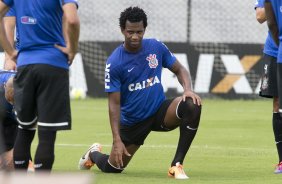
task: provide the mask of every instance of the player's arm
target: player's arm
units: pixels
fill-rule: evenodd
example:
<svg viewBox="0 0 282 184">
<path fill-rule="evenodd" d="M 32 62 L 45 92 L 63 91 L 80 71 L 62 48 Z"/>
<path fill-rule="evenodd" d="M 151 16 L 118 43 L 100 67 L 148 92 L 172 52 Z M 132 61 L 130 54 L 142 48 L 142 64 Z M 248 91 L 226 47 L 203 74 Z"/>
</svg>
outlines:
<svg viewBox="0 0 282 184">
<path fill-rule="evenodd" d="M 130 155 L 127 151 L 121 139 L 119 131 L 120 131 L 120 92 L 110 92 L 112 93 L 108 93 L 109 113 L 111 127 L 113 139 L 113 149 L 115 159 L 114 157 L 115 162 L 119 168 L 123 167 L 123 158 L 122 160 L 123 154 L 126 154 L 127 156 L 131 156 Z"/>
<path fill-rule="evenodd" d="M 256 17 L 257 21 L 261 24 L 265 22 L 266 20 L 265 9 L 262 7 L 258 7 L 254 10 L 256 10 Z"/>
<path fill-rule="evenodd" d="M 17 52 L 11 44 L 8 39 L 5 28 L 4 23 L 4 21 L 3 21 L 6 14 L 9 9 L 9 8 L 6 4 L 1 1 L 0 2 L 0 40 L 2 47 L 5 51 L 7 53 L 7 57 L 8 57 L 15 62 L 16 62 Z"/>
<path fill-rule="evenodd" d="M 15 16 L 5 16 L 3 20 L 4 21 L 4 25 L 6 33 L 8 40 L 11 44 L 13 47 L 14 45 L 14 36 L 15 30 L 16 20 Z M 14 61 L 9 58 L 7 53 L 5 51 L 5 58 L 4 69 L 9 70 L 14 70 L 16 69 L 16 65 L 15 61 Z"/>
<path fill-rule="evenodd" d="M 278 46 L 279 44 L 279 31 L 277 23 L 274 12 L 272 8 L 272 6 L 270 2 L 265 2 L 264 7 L 265 7 L 265 11 L 267 22 L 268 27 L 271 33 L 273 39 Z"/>
<path fill-rule="evenodd" d="M 76 53 L 77 53 L 78 49 L 79 36 L 80 30 L 80 23 L 77 11 L 77 5 L 74 3 L 67 3 L 63 5 L 64 16 L 63 17 L 63 32 L 65 39 L 66 43 L 66 47 L 58 46 L 59 45 L 55 46 L 60 49 L 63 52 L 68 55 L 69 65 L 71 65 Z"/>
<path fill-rule="evenodd" d="M 201 98 L 196 94 L 192 91 L 191 86 L 191 81 L 190 76 L 187 70 L 182 66 L 178 60 L 177 59 L 170 69 L 177 77 L 177 78 L 179 82 L 182 86 L 184 90 L 184 92 L 182 96 L 184 102 L 186 98 L 187 97 L 191 97 L 193 100 L 194 104 L 202 105 L 201 104 Z"/>
</svg>

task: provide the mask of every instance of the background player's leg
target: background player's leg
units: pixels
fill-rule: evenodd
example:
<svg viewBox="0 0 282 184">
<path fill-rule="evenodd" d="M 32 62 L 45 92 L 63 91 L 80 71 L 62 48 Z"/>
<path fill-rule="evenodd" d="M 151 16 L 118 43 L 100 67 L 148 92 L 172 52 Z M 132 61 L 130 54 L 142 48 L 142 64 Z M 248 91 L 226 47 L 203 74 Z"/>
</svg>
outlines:
<svg viewBox="0 0 282 184">
<path fill-rule="evenodd" d="M 273 128 L 275 137 L 275 141 L 278 142 L 282 141 L 282 134 L 281 130 L 282 124 L 281 126 L 282 109 L 282 98 L 280 98 L 278 98 L 279 103 L 279 113 L 277 113 L 281 116 L 279 118 L 278 115 L 275 115 L 274 120 Z M 278 92 L 278 96 L 280 96 L 281 97 L 282 93 L 282 74 L 282 63 L 277 63 L 277 78 Z M 281 143 L 278 143 L 277 146 L 277 148 L 279 156 L 280 157 Z M 280 170 L 280 163 L 275 171 L 275 173 L 277 169 Z M 282 171 L 282 168 L 281 169 Z"/>
<path fill-rule="evenodd" d="M 54 148 L 56 137 L 56 131 L 40 130 L 38 130 L 38 134 L 39 142 L 36 152 L 34 161 L 35 163 L 34 168 L 35 166 L 36 171 L 40 170 L 49 171 L 52 169 L 52 166 L 55 158 L 54 153 Z"/>
<path fill-rule="evenodd" d="M 35 130 L 31 130 L 23 129 L 19 128 L 18 131 L 17 137 L 15 142 L 14 149 L 13 157 L 14 161 L 14 165 L 15 169 L 27 169 L 28 167 L 29 161 L 31 157 L 30 149 L 31 145 L 33 139 L 35 134 Z"/>
<path fill-rule="evenodd" d="M 273 130 L 275 138 L 277 150 L 279 159 L 279 163 L 282 162 L 282 118 L 278 112 L 277 114 L 279 107 L 279 102 L 278 97 L 274 97 L 273 100 L 273 119 L 272 117 L 273 125 Z"/>
<path fill-rule="evenodd" d="M 185 102 L 180 99 L 182 98 L 176 98 L 171 104 L 168 109 L 165 118 L 164 123 L 167 128 L 171 128 L 175 126 L 177 121 L 179 121 L 180 117 L 180 126 L 179 124 L 180 134 L 178 144 L 175 156 L 171 164 L 171 166 L 175 166 L 178 161 L 181 165 L 187 153 L 196 134 L 199 125 L 201 110 L 201 106 L 200 106 L 193 104 L 193 100 L 190 98 L 186 98 Z M 179 118 L 178 119 L 176 115 L 176 114 L 177 112 Z"/>
</svg>

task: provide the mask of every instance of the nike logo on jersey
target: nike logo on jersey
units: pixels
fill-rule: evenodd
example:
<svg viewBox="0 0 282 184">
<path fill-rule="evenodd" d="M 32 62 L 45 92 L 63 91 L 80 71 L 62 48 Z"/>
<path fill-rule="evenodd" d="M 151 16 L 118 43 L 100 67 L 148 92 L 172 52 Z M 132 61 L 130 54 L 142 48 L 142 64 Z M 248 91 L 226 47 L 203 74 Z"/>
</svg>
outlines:
<svg viewBox="0 0 282 184">
<path fill-rule="evenodd" d="M 128 72 L 130 72 L 136 67 L 132 67 L 134 68 L 128 69 Z"/>
</svg>

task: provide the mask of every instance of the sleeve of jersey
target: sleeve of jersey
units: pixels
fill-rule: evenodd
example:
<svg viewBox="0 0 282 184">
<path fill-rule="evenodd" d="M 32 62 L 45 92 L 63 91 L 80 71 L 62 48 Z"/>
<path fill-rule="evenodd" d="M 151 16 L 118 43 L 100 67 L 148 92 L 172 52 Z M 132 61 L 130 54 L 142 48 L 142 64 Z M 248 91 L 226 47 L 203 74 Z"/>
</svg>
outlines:
<svg viewBox="0 0 282 184">
<path fill-rule="evenodd" d="M 163 59 L 162 66 L 166 68 L 171 68 L 174 63 L 175 63 L 176 59 L 176 58 L 170 51 L 164 43 L 160 42 L 161 43 L 160 45 L 162 52 L 162 57 Z"/>
<path fill-rule="evenodd" d="M 263 8 L 264 6 L 264 4 L 265 0 L 256 0 L 255 6 L 255 10 L 257 8 Z"/>
<path fill-rule="evenodd" d="M 12 9 L 11 7 L 7 13 L 6 13 L 5 17 L 15 17 L 16 16 L 14 7 L 12 7 Z"/>
<path fill-rule="evenodd" d="M 78 5 L 78 0 L 63 0 L 63 4 L 72 3 L 73 3 L 77 6 L 77 10 L 79 6 Z"/>
<path fill-rule="evenodd" d="M 12 0 L 3 0 L 3 4 L 4 2 L 7 6 L 12 7 L 14 3 L 14 1 Z"/>
<path fill-rule="evenodd" d="M 105 72 L 105 92 L 118 92 L 120 91 L 121 83 L 120 76 L 119 67 L 111 64 L 111 62 L 107 62 Z"/>
</svg>

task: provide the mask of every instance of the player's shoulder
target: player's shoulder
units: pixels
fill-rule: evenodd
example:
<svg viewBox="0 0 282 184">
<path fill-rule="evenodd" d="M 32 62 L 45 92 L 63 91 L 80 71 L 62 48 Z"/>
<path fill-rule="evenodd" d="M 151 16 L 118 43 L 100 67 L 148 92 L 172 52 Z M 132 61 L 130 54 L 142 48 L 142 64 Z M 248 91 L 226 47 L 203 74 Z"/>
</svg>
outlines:
<svg viewBox="0 0 282 184">
<path fill-rule="evenodd" d="M 116 66 L 120 64 L 121 62 L 120 63 L 123 53 L 124 53 L 124 49 L 123 49 L 122 45 L 121 45 L 117 47 L 111 54 L 108 58 L 107 60 L 107 64 L 111 64 L 112 66 L 114 65 Z"/>
<path fill-rule="evenodd" d="M 78 4 L 78 0 L 63 0 L 64 5 L 65 4 L 69 3 L 73 3 Z"/>
<path fill-rule="evenodd" d="M 163 48 L 164 44 L 163 42 L 155 38 L 145 38 L 147 39 L 143 39 L 143 45 L 148 48 L 149 47 L 156 49 L 160 49 Z"/>
<path fill-rule="evenodd" d="M 79 5 L 78 0 L 63 0 L 63 6 L 65 4 L 72 3 L 76 5 L 78 9 Z"/>
<path fill-rule="evenodd" d="M 256 0 L 255 5 L 255 9 L 258 8 L 264 8 L 264 4 L 265 0 Z"/>
<path fill-rule="evenodd" d="M 8 17 L 15 17 L 16 15 L 16 11 L 14 6 L 12 6 L 6 14 L 5 16 Z"/>
<path fill-rule="evenodd" d="M 162 44 L 162 43 L 159 39 L 155 38 L 147 38 L 143 39 L 143 41 L 146 45 L 146 43 L 153 44 Z"/>
</svg>

